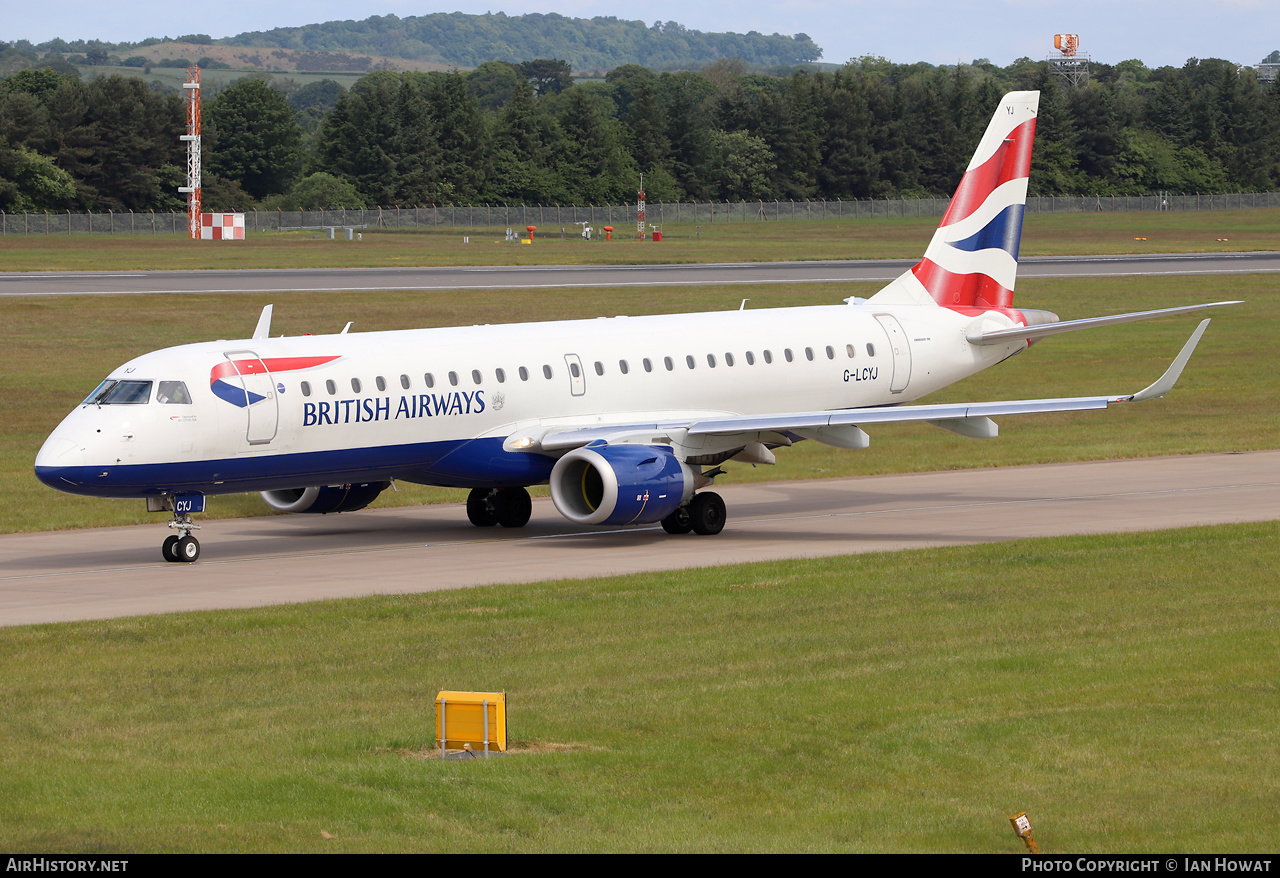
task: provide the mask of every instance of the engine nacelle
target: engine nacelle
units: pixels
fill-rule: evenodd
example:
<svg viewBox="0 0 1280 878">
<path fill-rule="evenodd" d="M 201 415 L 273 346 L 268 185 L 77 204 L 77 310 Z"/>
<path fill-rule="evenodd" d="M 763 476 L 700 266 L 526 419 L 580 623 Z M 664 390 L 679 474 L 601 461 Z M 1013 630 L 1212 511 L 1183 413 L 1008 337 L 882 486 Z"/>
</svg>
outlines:
<svg viewBox="0 0 1280 878">
<path fill-rule="evenodd" d="M 552 470 L 550 484 L 553 501 L 561 514 L 575 523 L 597 525 L 619 525 L 653 523 L 664 519 L 693 495 L 695 478 L 691 469 L 677 458 L 669 448 L 661 446 L 599 445 L 576 449 L 561 457 Z"/>
<path fill-rule="evenodd" d="M 278 511 L 290 513 L 312 513 L 321 514 L 361 510 L 376 499 L 379 494 L 389 486 L 389 482 L 381 481 L 337 486 L 324 486 L 294 489 L 283 489 L 261 492 L 261 496 L 270 507 Z"/>
</svg>

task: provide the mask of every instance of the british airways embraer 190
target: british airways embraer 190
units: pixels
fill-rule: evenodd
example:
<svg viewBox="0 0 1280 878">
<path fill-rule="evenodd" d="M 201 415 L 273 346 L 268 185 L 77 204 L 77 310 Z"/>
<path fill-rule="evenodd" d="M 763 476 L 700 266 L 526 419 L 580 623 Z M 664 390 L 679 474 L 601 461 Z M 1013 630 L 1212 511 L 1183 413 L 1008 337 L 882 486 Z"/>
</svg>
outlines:
<svg viewBox="0 0 1280 878">
<path fill-rule="evenodd" d="M 286 512 L 336 513 L 363 508 L 395 480 L 471 489 L 466 514 L 477 526 L 524 526 L 531 514 L 528 486 L 549 483 L 556 509 L 573 523 L 616 526 L 660 522 L 668 533 L 716 534 L 725 524 L 725 504 L 708 487 L 727 461 L 772 464 L 774 449 L 807 439 L 850 450 L 868 447 L 867 426 L 918 420 L 970 437 L 995 437 L 993 416 L 1094 409 L 1161 396 L 1172 387 L 1209 321 L 1203 320 L 1162 378 L 1137 394 L 930 406 L 906 404 L 1021 352 L 1039 337 L 1228 304 L 1224 302 L 1063 322 L 1050 312 L 1014 308 L 1012 302 L 1039 93 L 1017 92 L 1004 95 L 922 260 L 869 299 L 849 299 L 842 305 L 314 336 L 269 338 L 270 305 L 251 339 L 186 345 L 143 355 L 117 368 L 48 438 L 34 462 L 39 480 L 61 491 L 102 497 L 146 499 L 149 510 L 173 512 L 162 554 L 169 561 L 195 561 L 200 552 L 191 515 L 203 511 L 206 495 L 258 491 L 272 508 Z"/>
</svg>

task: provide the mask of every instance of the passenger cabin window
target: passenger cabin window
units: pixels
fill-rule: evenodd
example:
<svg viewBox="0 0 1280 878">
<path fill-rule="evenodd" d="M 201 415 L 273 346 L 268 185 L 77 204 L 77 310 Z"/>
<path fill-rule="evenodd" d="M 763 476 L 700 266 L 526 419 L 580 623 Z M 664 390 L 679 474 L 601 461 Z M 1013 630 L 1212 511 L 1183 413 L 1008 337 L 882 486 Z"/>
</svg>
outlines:
<svg viewBox="0 0 1280 878">
<path fill-rule="evenodd" d="M 851 344 L 847 344 L 846 349 L 847 355 L 849 359 L 853 359 L 855 356 L 855 347 Z"/>
<path fill-rule="evenodd" d="M 875 357 L 875 349 L 873 344 L 867 342 L 866 346 L 867 352 L 870 357 Z"/>
<path fill-rule="evenodd" d="M 569 365 L 570 371 L 573 378 L 578 378 L 582 374 L 576 362 L 571 362 Z"/>
<path fill-rule="evenodd" d="M 734 366 L 734 358 L 732 353 L 726 351 L 724 358 L 726 365 L 730 367 Z"/>
<path fill-rule="evenodd" d="M 793 352 L 789 347 L 784 350 L 784 356 L 787 363 L 793 362 Z"/>
<path fill-rule="evenodd" d="M 429 389 L 434 388 L 434 377 L 432 373 L 424 373 L 424 380 L 425 386 Z"/>
<path fill-rule="evenodd" d="M 331 379 L 326 380 L 326 390 L 331 396 L 336 394 L 336 386 L 335 382 Z"/>
<path fill-rule="evenodd" d="M 518 372 L 521 381 L 527 381 L 529 377 L 529 373 L 526 367 L 520 366 Z"/>
<path fill-rule="evenodd" d="M 619 369 L 622 375 L 628 374 L 629 370 L 629 366 L 627 361 L 624 359 L 619 361 Z"/>
<path fill-rule="evenodd" d="M 695 368 L 695 358 L 691 355 L 686 355 L 686 359 L 687 367 L 691 370 Z"/>
<path fill-rule="evenodd" d="M 596 361 L 594 364 L 595 373 L 599 376 L 603 376 L 604 372 L 604 368 L 602 362 Z"/>
<path fill-rule="evenodd" d="M 745 358 L 748 365 L 754 365 L 755 361 L 755 357 L 753 352 L 747 351 L 745 354 Z"/>
<path fill-rule="evenodd" d="M 406 374 L 402 374 L 400 377 L 400 383 L 403 389 L 409 389 L 411 384 L 409 376 Z"/>
<path fill-rule="evenodd" d="M 193 402 L 184 382 L 180 381 L 159 381 L 156 396 L 157 402 L 162 404 L 181 405 L 188 405 Z"/>
<path fill-rule="evenodd" d="M 766 348 L 763 352 L 764 363 L 771 364 L 773 361 L 773 356 L 771 351 Z"/>
<path fill-rule="evenodd" d="M 667 371 L 673 371 L 674 365 L 672 358 L 668 356 L 669 357 L 664 357 L 664 364 Z"/>
<path fill-rule="evenodd" d="M 642 363 L 644 370 L 648 373 L 652 372 L 652 361 L 648 358 L 644 358 Z"/>
<path fill-rule="evenodd" d="M 715 368 L 717 364 L 714 354 L 707 354 L 707 361 L 710 368 Z"/>
<path fill-rule="evenodd" d="M 497 368 L 495 371 L 495 377 L 498 383 L 505 383 L 505 370 L 501 368 Z"/>
<path fill-rule="evenodd" d="M 361 383 L 358 378 L 352 378 L 350 383 L 353 392 L 357 394 L 361 392 Z"/>
<path fill-rule="evenodd" d="M 825 349 L 826 354 L 829 360 L 835 360 L 835 352 L 832 346 L 828 345 Z"/>
<path fill-rule="evenodd" d="M 459 382 L 458 376 L 455 371 L 450 371 L 448 374 L 449 381 L 452 386 L 457 386 Z"/>
<path fill-rule="evenodd" d="M 472 370 L 472 373 L 471 373 L 474 384 L 479 385 L 482 383 L 482 373 L 478 370 Z"/>
<path fill-rule="evenodd" d="M 815 355 L 812 347 L 806 347 L 805 352 L 807 360 L 811 362 L 815 359 Z"/>
<path fill-rule="evenodd" d="M 385 391 L 387 386 L 385 378 L 381 376 L 377 376 L 375 380 L 376 386 L 379 391 Z"/>
<path fill-rule="evenodd" d="M 300 383 L 300 387 L 303 397 L 310 397 L 311 393 L 311 387 L 308 381 L 303 381 Z"/>
<path fill-rule="evenodd" d="M 553 377 L 553 371 L 550 365 L 544 365 L 542 368 L 543 373 L 545 378 L 549 380 Z"/>
</svg>

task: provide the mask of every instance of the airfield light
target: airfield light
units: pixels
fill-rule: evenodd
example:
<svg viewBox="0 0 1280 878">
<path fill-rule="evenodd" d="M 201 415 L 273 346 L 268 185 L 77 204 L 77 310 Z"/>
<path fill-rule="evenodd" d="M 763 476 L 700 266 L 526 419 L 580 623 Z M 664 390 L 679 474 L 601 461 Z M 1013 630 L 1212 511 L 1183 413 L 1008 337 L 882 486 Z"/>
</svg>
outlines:
<svg viewBox="0 0 1280 878">
<path fill-rule="evenodd" d="M 1024 811 L 1009 819 L 1016 833 L 1024 842 L 1029 852 L 1038 854 L 1041 853 L 1033 837 L 1033 831 L 1028 817 Z"/>
</svg>

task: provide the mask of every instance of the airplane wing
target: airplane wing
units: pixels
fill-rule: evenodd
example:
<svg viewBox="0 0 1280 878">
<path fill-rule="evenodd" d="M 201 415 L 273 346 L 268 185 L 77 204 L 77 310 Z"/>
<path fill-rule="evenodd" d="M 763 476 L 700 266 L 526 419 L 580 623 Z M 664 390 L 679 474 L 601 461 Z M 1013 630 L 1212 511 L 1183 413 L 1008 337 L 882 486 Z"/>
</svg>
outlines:
<svg viewBox="0 0 1280 878">
<path fill-rule="evenodd" d="M 1135 393 L 1097 396 L 985 402 L 892 406 L 756 415 L 714 417 L 684 421 L 679 420 L 584 427 L 562 426 L 519 431 L 510 435 L 503 444 L 506 450 L 559 454 L 591 443 L 618 444 L 666 444 L 681 452 L 682 459 L 711 463 L 727 459 L 750 445 L 755 457 L 737 458 L 749 462 L 772 463 L 767 447 L 792 444 L 795 438 L 806 438 L 843 448 L 866 448 L 870 441 L 861 427 L 876 424 L 921 421 L 973 438 L 994 438 L 998 432 L 994 416 L 1104 409 L 1113 404 L 1142 401 L 1163 396 L 1175 385 L 1211 320 L 1205 319 L 1199 324 L 1170 366 L 1154 383 Z"/>
</svg>

